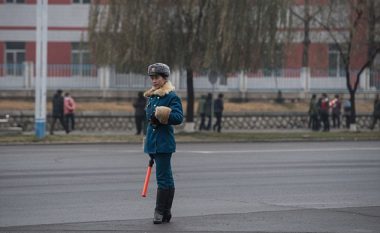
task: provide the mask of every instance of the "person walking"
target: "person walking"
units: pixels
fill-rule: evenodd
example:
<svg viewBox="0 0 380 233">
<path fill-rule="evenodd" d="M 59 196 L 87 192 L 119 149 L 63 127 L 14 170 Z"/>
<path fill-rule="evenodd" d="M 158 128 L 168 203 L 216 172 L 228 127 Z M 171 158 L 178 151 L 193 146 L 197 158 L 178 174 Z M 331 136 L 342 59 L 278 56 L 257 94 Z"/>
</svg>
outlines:
<svg viewBox="0 0 380 233">
<path fill-rule="evenodd" d="M 60 89 L 58 89 L 54 95 L 52 101 L 52 119 L 50 127 L 50 135 L 53 135 L 54 133 L 55 124 L 58 118 L 63 128 L 66 132 L 67 133 L 69 133 L 66 126 L 64 119 L 64 98 L 62 95 L 62 90 Z"/>
<path fill-rule="evenodd" d="M 316 98 L 316 94 L 313 94 L 311 99 L 310 100 L 308 114 L 309 112 L 309 128 L 310 128 L 314 131 L 318 131 L 319 129 L 318 109 L 317 100 Z"/>
<path fill-rule="evenodd" d="M 224 109 L 223 94 L 219 94 L 217 99 L 214 102 L 214 113 L 216 118 L 216 122 L 213 127 L 213 131 L 221 132 L 221 123 L 223 111 Z"/>
<path fill-rule="evenodd" d="M 173 125 L 178 125 L 182 123 L 183 119 L 183 112 L 181 100 L 174 91 L 174 87 L 168 79 L 170 75 L 170 69 L 168 65 L 161 63 L 156 63 L 148 66 L 148 74 L 151 78 L 152 88 L 146 91 L 143 95 L 148 98 L 146 110 L 146 116 L 149 123 L 147 129 L 147 133 L 143 151 L 147 153 L 156 165 L 156 173 L 157 187 L 156 205 L 154 213 L 153 224 L 169 223 L 172 216 L 171 209 L 175 191 L 175 186 L 172 173 L 171 162 L 172 154 L 176 149 L 175 139 L 173 129 Z"/>
<path fill-rule="evenodd" d="M 76 108 L 76 104 L 74 100 L 70 94 L 66 92 L 65 94 L 64 101 L 64 111 L 65 121 L 67 129 L 67 132 L 70 132 L 74 130 L 75 128 L 75 116 L 74 112 Z"/>
<path fill-rule="evenodd" d="M 206 128 L 204 129 L 209 130 L 211 129 L 212 119 L 211 115 L 212 107 L 212 103 L 213 97 L 211 93 L 208 93 L 205 104 L 205 115 L 208 119 L 208 122 Z"/>
<path fill-rule="evenodd" d="M 370 127 L 371 131 L 372 130 L 374 129 L 378 119 L 379 121 L 380 119 L 380 103 L 379 94 L 377 94 L 374 101 L 373 110 L 373 115 L 372 113 L 373 118 L 372 123 Z"/>
<path fill-rule="evenodd" d="M 320 114 L 321 120 L 323 123 L 323 131 L 327 132 L 330 130 L 329 117 L 329 100 L 326 93 L 323 93 L 322 96 L 320 104 Z"/>
<path fill-rule="evenodd" d="M 199 127 L 199 131 L 206 130 L 205 121 L 205 114 L 206 100 L 206 96 L 204 95 L 202 95 L 198 103 L 198 113 L 200 117 L 201 121 Z"/>
<path fill-rule="evenodd" d="M 345 100 L 343 104 L 343 108 L 345 120 L 345 125 L 348 130 L 350 127 L 351 111 L 351 103 L 349 99 L 348 99 L 346 100 Z"/>
<path fill-rule="evenodd" d="M 340 100 L 339 95 L 335 95 L 335 98 L 330 102 L 330 106 L 332 110 L 332 116 L 333 128 L 338 128 L 339 130 L 340 126 L 341 110 L 341 105 L 342 105 Z"/>
<path fill-rule="evenodd" d="M 140 135 L 142 131 L 145 136 L 146 132 L 146 124 L 145 115 L 146 99 L 143 94 L 143 92 L 138 92 L 138 98 L 134 101 L 133 106 L 135 109 L 135 119 L 136 131 L 136 135 Z"/>
</svg>

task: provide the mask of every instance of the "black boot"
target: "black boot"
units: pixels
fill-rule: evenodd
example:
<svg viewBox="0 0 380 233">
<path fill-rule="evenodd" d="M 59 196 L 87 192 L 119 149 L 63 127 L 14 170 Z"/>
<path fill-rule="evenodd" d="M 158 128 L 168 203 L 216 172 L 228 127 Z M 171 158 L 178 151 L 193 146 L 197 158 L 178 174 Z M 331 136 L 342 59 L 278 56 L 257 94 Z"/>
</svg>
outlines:
<svg viewBox="0 0 380 233">
<path fill-rule="evenodd" d="M 171 209 L 174 196 L 175 190 L 176 189 L 172 188 L 168 190 L 168 196 L 166 200 L 165 209 L 163 217 L 162 222 L 166 222 L 169 223 L 171 219 L 172 215 L 171 214 Z"/>
<path fill-rule="evenodd" d="M 156 207 L 155 209 L 153 223 L 156 224 L 161 224 L 163 221 L 163 216 L 164 214 L 166 201 L 169 191 L 168 189 L 162 189 L 158 188 L 157 190 L 156 203 Z"/>
</svg>

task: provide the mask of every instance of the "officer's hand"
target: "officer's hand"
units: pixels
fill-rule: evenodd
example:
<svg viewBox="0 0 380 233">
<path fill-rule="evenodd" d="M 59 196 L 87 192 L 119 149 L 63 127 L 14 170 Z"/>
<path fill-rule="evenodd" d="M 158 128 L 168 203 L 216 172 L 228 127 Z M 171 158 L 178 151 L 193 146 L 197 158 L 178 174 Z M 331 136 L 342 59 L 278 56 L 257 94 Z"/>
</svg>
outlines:
<svg viewBox="0 0 380 233">
<path fill-rule="evenodd" d="M 151 117 L 151 121 L 150 119 L 151 124 L 155 125 L 159 125 L 160 123 L 158 119 L 156 118 L 154 112 Z"/>
</svg>

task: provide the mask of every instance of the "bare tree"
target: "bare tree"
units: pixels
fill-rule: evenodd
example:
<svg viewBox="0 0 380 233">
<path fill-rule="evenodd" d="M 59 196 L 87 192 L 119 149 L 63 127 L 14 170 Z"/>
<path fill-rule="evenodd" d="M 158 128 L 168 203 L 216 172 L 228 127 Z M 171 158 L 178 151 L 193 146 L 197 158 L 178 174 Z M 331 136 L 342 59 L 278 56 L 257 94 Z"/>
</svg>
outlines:
<svg viewBox="0 0 380 233">
<path fill-rule="evenodd" d="M 347 2 L 330 0 L 323 10 L 324 12 L 324 17 L 316 21 L 329 33 L 330 37 L 334 42 L 343 61 L 344 65 L 347 89 L 348 89 L 350 95 L 351 109 L 351 120 L 352 129 L 356 131 L 356 115 L 355 96 L 360 80 L 361 75 L 365 69 L 370 67 L 376 56 L 380 51 L 380 45 L 372 42 L 371 29 L 368 32 L 367 28 L 370 12 L 371 1 L 359 0 L 345 1 Z M 360 63 L 358 72 L 355 72 L 354 64 L 358 62 L 357 58 L 353 63 L 354 57 L 367 50 L 368 48 L 368 54 Z M 371 16 L 376 19 L 379 16 Z M 375 14 L 379 14 L 378 10 Z"/>
<path fill-rule="evenodd" d="M 302 63 L 302 67 L 309 67 L 309 47 L 311 42 L 310 37 L 310 30 L 311 24 L 315 17 L 319 14 L 320 14 L 320 8 L 316 8 L 312 9 L 311 8 L 317 4 L 315 1 L 310 2 L 310 0 L 305 0 L 302 8 L 298 5 L 299 6 L 295 5 L 294 4 L 290 5 L 290 13 L 303 23 L 303 44 Z M 296 9 L 300 9 L 304 12 L 300 12 L 295 9 L 296 6 L 298 8 Z"/>
<path fill-rule="evenodd" d="M 90 29 L 90 39 L 97 64 L 114 64 L 120 70 L 143 72 L 147 63 L 158 61 L 166 62 L 175 68 L 186 70 L 187 82 L 187 101 L 186 122 L 193 122 L 194 103 L 193 74 L 195 70 L 206 69 L 218 71 L 221 75 L 231 72 L 255 69 L 260 62 L 260 51 L 264 48 L 271 48 L 276 44 L 277 26 L 280 20 L 279 15 L 284 9 L 285 1 L 243 0 L 181 0 L 110 0 L 108 5 L 93 4 L 91 12 Z"/>
</svg>

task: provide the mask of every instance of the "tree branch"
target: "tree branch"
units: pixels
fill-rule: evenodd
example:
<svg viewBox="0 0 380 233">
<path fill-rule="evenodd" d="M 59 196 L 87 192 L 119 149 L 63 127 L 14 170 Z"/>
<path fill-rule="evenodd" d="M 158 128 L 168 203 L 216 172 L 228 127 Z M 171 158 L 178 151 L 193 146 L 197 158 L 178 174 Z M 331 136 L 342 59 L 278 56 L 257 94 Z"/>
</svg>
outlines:
<svg viewBox="0 0 380 233">
<path fill-rule="evenodd" d="M 371 65 L 375 59 L 377 54 L 380 53 L 380 47 L 377 47 L 375 51 L 372 54 L 365 64 L 362 66 L 357 75 L 357 77 L 354 88 L 354 90 L 355 92 L 357 88 L 360 80 L 360 76 L 361 74 L 367 67 L 371 66 Z"/>
<path fill-rule="evenodd" d="M 291 13 L 292 14 L 302 21 L 303 22 L 307 21 L 306 20 L 305 18 L 301 16 L 292 9 L 292 7 L 289 8 L 289 9 Z"/>
</svg>

